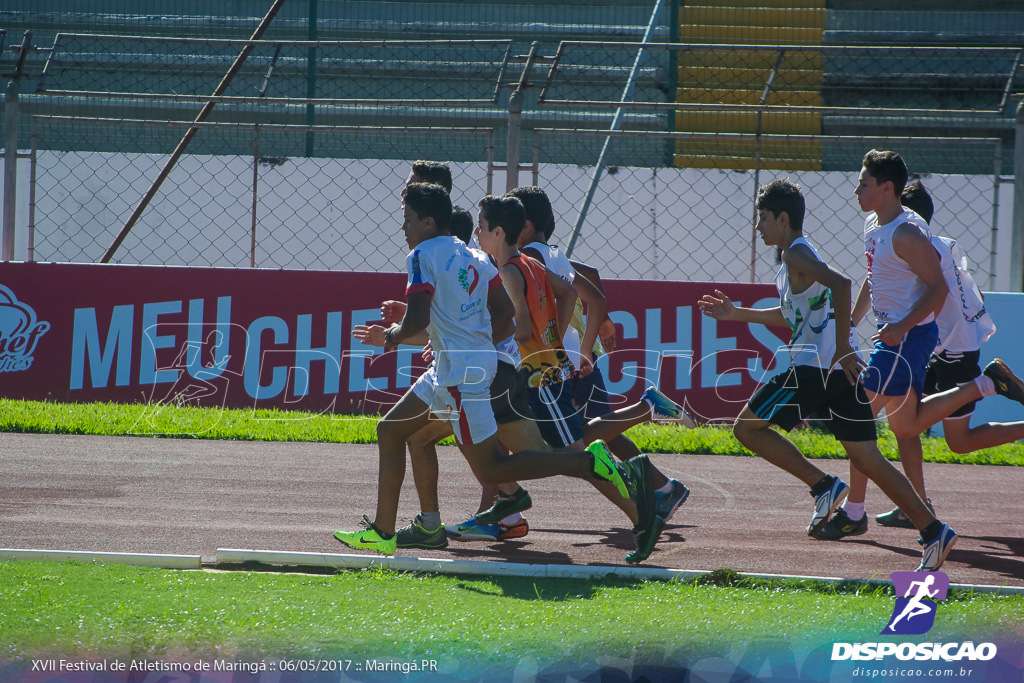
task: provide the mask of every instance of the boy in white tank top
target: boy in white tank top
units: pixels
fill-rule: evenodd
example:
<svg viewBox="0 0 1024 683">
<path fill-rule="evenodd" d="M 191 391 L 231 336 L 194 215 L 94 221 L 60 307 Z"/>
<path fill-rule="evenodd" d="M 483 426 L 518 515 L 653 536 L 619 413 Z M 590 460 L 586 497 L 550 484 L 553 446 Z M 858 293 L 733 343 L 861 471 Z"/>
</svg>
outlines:
<svg viewBox="0 0 1024 683">
<path fill-rule="evenodd" d="M 993 381 L 987 376 L 922 400 L 926 365 L 939 338 L 934 316 L 947 298 L 948 288 L 926 223 L 919 215 L 901 206 L 900 197 L 909 176 L 904 160 L 897 152 L 872 150 L 865 155 L 856 191 L 859 206 L 867 215 L 864 232 L 868 272 L 853 308 L 853 324 L 857 324 L 872 308 L 879 330 L 872 338 L 875 345 L 861 379 L 876 418 L 884 409 L 905 467 L 922 461 L 920 435 L 929 427 L 971 401 L 996 393 Z M 851 486 L 845 505 L 815 537 L 824 540 L 834 540 L 867 532 L 865 505 L 867 476 L 851 462 Z M 995 366 L 989 374 L 997 374 L 1004 386 L 1012 380 L 1002 372 L 1005 366 Z M 912 519 L 913 514 L 897 501 L 893 501 Z"/>
<path fill-rule="evenodd" d="M 852 464 L 869 473 L 872 479 L 887 495 L 897 498 L 925 539 L 920 571 L 932 571 L 941 566 L 955 540 L 957 532 L 934 517 L 908 481 L 878 450 L 873 418 L 858 377 L 864 364 L 851 346 L 850 280 L 823 262 L 802 235 L 805 202 L 798 186 L 786 180 L 777 180 L 762 187 L 757 197 L 758 220 L 756 228 L 766 246 L 780 248 L 783 263 L 777 281 L 781 305 L 770 309 L 736 307 L 723 292 L 703 296 L 699 304 L 703 313 L 716 319 L 789 327 L 792 332 L 790 347 L 793 365 L 757 389 L 734 423 L 734 435 L 745 447 L 806 483 L 816 504 L 806 532 L 813 537 L 840 513 L 834 514 L 847 492 L 847 485 L 837 477 L 828 475 L 811 462 L 788 439 L 770 428 L 773 424 L 789 431 L 813 413 L 827 415 L 827 426 L 846 451 Z"/>
<path fill-rule="evenodd" d="M 975 380 L 982 374 L 979 364 L 980 346 L 996 331 L 973 281 L 964 274 L 949 252 L 942 259 L 942 270 L 951 291 L 936 318 L 939 334 L 939 344 L 929 359 L 924 380 L 924 396 L 937 394 Z M 1024 439 L 1024 422 L 992 423 L 970 426 L 970 421 L 977 401 L 971 401 L 942 420 L 944 436 L 949 448 L 956 453 L 966 453 Z M 901 203 L 931 225 L 934 207 L 931 197 L 920 181 L 914 181 L 901 192 Z M 931 502 L 927 497 L 923 476 L 923 463 L 914 461 L 917 452 L 900 453 L 904 470 L 920 496 L 931 506 Z M 882 526 L 913 528 L 906 515 L 897 507 L 874 518 Z M 943 238 L 932 236 L 933 243 Z"/>
</svg>

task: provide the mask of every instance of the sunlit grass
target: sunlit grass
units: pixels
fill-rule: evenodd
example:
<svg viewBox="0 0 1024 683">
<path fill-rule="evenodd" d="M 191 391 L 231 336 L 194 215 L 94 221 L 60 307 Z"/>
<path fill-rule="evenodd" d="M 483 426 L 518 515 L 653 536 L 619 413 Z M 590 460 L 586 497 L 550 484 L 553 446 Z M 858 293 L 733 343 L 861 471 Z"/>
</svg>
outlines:
<svg viewBox="0 0 1024 683">
<path fill-rule="evenodd" d="M 66 563 L 0 562 L 0 610 L 5 615 L 0 660 L 63 655 L 134 658 L 168 658 L 187 651 L 189 657 L 287 658 L 416 659 L 429 656 L 446 665 L 494 667 L 513 665 L 528 654 L 542 661 L 589 662 L 597 651 L 608 657 L 645 658 L 675 652 L 714 654 L 733 643 L 763 637 L 768 624 L 773 638 L 814 643 L 877 634 L 894 607 L 890 589 L 875 587 L 807 587 L 791 583 L 738 579 L 734 572 L 720 571 L 703 580 L 679 583 L 428 576 L 375 569 L 326 576 L 247 572 L 174 571 L 114 565 Z M 936 639 L 1014 632 L 1024 611 L 1024 597 L 981 595 L 954 593 L 942 604 L 943 617 L 928 637 Z"/>
<path fill-rule="evenodd" d="M 183 438 L 278 441 L 307 441 L 341 443 L 376 443 L 377 416 L 314 414 L 294 411 L 199 408 L 168 405 L 103 403 L 71 404 L 0 399 L 0 432 L 108 435 L 163 436 Z M 643 452 L 753 455 L 733 437 L 729 427 L 713 426 L 687 430 L 675 425 L 648 424 L 632 428 L 627 433 Z M 923 437 L 924 461 L 969 464 L 1024 465 L 1024 443 L 1015 443 L 962 455 L 951 452 L 941 438 Z M 809 458 L 846 458 L 840 445 L 828 432 L 809 428 L 795 430 L 788 435 Z M 890 460 L 898 457 L 895 438 L 883 423 L 879 429 L 879 447 Z"/>
</svg>

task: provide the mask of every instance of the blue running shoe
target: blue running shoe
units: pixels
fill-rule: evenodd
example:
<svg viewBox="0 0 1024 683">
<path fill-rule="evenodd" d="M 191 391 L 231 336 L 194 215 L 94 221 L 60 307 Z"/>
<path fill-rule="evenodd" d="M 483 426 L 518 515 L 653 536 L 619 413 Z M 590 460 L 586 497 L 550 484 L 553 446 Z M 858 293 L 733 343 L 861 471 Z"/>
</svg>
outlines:
<svg viewBox="0 0 1024 683">
<path fill-rule="evenodd" d="M 671 486 L 671 491 L 664 493 L 655 492 L 655 500 L 656 514 L 666 522 L 672 517 L 681 504 L 685 502 L 690 494 L 690 489 L 676 479 L 669 479 Z"/>
<path fill-rule="evenodd" d="M 932 541 L 927 543 L 922 539 L 917 540 L 923 547 L 921 564 L 917 567 L 916 571 L 937 571 L 943 563 L 957 539 L 957 533 L 947 524 L 943 523 L 939 534 Z"/>
<path fill-rule="evenodd" d="M 696 426 L 694 419 L 684 408 L 673 401 L 654 386 L 650 385 L 643 393 L 640 399 L 652 406 L 654 419 L 676 421 L 691 429 Z"/>
<path fill-rule="evenodd" d="M 449 525 L 445 527 L 446 534 L 452 539 L 458 541 L 497 541 L 501 532 L 499 524 L 479 524 L 475 516 L 470 518 L 464 523 L 457 525 Z"/>
<path fill-rule="evenodd" d="M 831 485 L 827 490 L 815 497 L 815 510 L 811 521 L 807 527 L 808 535 L 814 537 L 828 521 L 831 515 L 839 506 L 847 495 L 848 489 L 847 484 L 837 477 L 833 476 Z"/>
</svg>

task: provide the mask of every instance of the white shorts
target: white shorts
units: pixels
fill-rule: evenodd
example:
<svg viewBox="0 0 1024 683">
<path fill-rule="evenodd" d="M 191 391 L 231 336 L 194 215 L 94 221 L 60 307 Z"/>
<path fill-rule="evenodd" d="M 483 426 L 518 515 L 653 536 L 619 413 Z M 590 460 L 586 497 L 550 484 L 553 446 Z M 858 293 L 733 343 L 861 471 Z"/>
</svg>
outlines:
<svg viewBox="0 0 1024 683">
<path fill-rule="evenodd" d="M 458 443 L 470 445 L 479 443 L 497 433 L 497 427 L 491 403 L 490 386 L 491 377 L 487 377 L 485 381 L 469 385 L 439 386 L 432 365 L 412 386 L 413 393 L 428 405 L 431 412 L 439 418 L 449 420 Z"/>
</svg>

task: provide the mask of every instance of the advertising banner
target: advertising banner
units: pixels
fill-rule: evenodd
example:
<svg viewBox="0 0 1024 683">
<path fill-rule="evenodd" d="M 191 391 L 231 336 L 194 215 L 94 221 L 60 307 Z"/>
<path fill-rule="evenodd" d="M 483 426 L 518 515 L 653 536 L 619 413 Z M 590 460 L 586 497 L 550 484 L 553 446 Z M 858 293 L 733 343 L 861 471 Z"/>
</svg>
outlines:
<svg viewBox="0 0 1024 683">
<path fill-rule="evenodd" d="M 376 413 L 397 400 L 424 368 L 419 346 L 404 346 L 392 352 L 358 343 L 350 336 L 353 326 L 380 320 L 380 302 L 404 298 L 404 274 L 166 267 L 86 264 L 4 263 L 0 265 L 0 395 L 10 398 L 60 401 L 170 402 L 208 407 L 271 408 L 340 413 Z M 599 363 L 610 392 L 635 401 L 647 385 L 655 384 L 703 421 L 733 419 L 766 371 L 776 371 L 774 357 L 784 340 L 760 326 L 717 322 L 701 315 L 696 303 L 700 296 L 719 287 L 741 305 L 771 305 L 774 286 L 622 280 L 606 282 L 610 316 L 617 326 L 618 347 Z"/>
</svg>

